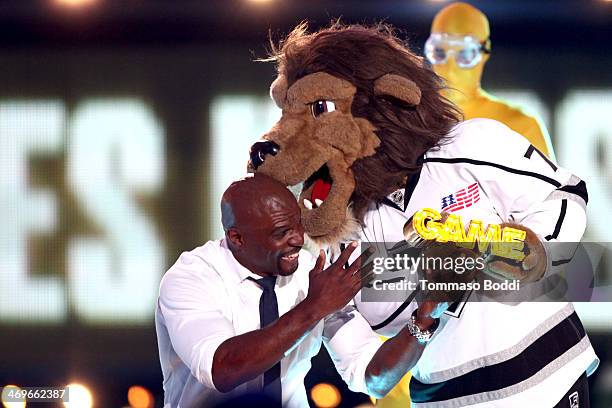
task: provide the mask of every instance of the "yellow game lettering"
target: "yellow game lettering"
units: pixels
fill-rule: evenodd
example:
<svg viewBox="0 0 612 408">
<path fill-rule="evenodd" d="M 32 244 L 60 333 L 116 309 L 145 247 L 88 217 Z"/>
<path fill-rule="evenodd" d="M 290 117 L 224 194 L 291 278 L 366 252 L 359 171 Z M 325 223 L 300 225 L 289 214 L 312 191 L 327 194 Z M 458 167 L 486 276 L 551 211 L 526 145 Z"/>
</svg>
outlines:
<svg viewBox="0 0 612 408">
<path fill-rule="evenodd" d="M 416 212 L 413 218 L 413 227 L 419 236 L 427 240 L 433 240 L 437 238 L 443 225 L 436 221 L 441 220 L 441 216 L 439 212 L 433 209 L 425 208 Z"/>
<path fill-rule="evenodd" d="M 488 224 L 485 230 L 483 221 L 475 219 L 471 220 L 466 230 L 460 215 L 454 214 L 449 214 L 443 224 L 439 222 L 443 217 L 436 209 L 424 208 L 415 213 L 412 219 L 413 227 L 419 236 L 426 240 L 434 240 L 438 242 L 453 242 L 462 247 L 472 249 L 477 245 L 479 253 L 485 253 L 490 249 L 492 255 L 520 261 L 525 257 L 523 250 L 526 231 L 507 226 L 502 228 L 499 224 Z"/>
<path fill-rule="evenodd" d="M 502 245 L 504 254 L 499 256 L 519 261 L 521 261 L 524 259 L 525 255 L 523 251 L 524 245 L 524 241 L 526 237 L 526 231 L 510 227 L 504 227 L 502 235 L 502 241 L 505 245 Z"/>
</svg>

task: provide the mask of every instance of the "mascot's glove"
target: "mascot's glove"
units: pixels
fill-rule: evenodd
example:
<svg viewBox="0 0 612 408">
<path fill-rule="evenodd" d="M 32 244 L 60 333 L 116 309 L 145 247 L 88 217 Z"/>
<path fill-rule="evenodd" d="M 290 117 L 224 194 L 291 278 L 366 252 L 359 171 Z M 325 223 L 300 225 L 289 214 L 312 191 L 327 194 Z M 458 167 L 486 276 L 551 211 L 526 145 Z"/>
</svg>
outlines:
<svg viewBox="0 0 612 408">
<path fill-rule="evenodd" d="M 480 255 L 476 251 L 458 246 L 451 242 L 441 243 L 434 240 L 426 240 L 419 236 L 414 229 L 410 219 L 404 226 L 404 236 L 407 243 L 412 247 L 421 248 L 423 261 L 418 270 L 420 280 L 425 280 L 429 283 L 448 283 L 452 285 L 472 282 L 481 270 L 477 268 L 478 264 L 476 260 Z M 462 298 L 465 292 L 464 290 L 445 290 L 444 285 L 437 285 L 441 289 L 427 290 L 421 297 L 420 301 L 431 301 L 441 303 L 445 303 L 447 307 Z M 442 223 L 447 218 L 448 214 L 442 213 Z"/>
<path fill-rule="evenodd" d="M 513 223 L 502 223 L 500 228 L 509 227 L 526 231 L 526 236 L 524 243 L 523 252 L 525 256 L 521 261 L 517 261 L 492 255 L 487 258 L 487 266 L 484 272 L 492 277 L 503 280 L 519 280 L 526 283 L 533 282 L 540 280 L 546 272 L 547 266 L 547 256 L 543 244 L 535 233 L 525 226 Z"/>
</svg>

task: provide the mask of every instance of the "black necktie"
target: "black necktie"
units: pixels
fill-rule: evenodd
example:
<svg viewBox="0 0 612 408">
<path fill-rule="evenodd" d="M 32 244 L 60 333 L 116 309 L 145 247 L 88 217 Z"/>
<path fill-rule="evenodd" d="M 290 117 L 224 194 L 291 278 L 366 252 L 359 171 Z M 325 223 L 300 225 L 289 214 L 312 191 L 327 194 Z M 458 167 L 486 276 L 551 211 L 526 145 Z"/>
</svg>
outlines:
<svg viewBox="0 0 612 408">
<path fill-rule="evenodd" d="M 263 328 L 277 320 L 279 318 L 277 298 L 274 289 L 276 279 L 276 275 L 255 280 L 261 287 L 263 291 L 261 296 L 259 305 L 260 321 L 260 327 Z M 264 393 L 270 396 L 278 402 L 278 406 L 281 407 L 282 396 L 280 376 L 281 374 L 281 366 L 280 361 L 264 373 Z"/>
</svg>

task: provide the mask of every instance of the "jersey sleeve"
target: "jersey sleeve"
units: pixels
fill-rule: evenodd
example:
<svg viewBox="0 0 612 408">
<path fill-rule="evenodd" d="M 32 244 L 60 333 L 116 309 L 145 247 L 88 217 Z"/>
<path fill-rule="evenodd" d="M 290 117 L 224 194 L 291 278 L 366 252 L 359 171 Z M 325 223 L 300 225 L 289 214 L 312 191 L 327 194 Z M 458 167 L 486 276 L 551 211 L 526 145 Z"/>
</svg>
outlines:
<svg viewBox="0 0 612 408">
<path fill-rule="evenodd" d="M 575 175 L 559 166 L 534 147 L 528 140 L 504 125 L 492 120 L 479 119 L 466 122 L 457 128 L 456 138 L 449 147 L 441 150 L 440 154 L 428 156 L 425 161 L 446 163 L 456 166 L 454 171 L 469 171 L 478 182 L 483 194 L 488 197 L 500 217 L 507 222 L 514 222 L 527 227 L 534 231 L 545 245 L 548 258 L 548 273 L 571 258 L 586 228 L 586 207 L 588 196 L 585 182 Z M 568 244 L 547 245 L 553 242 L 563 242 Z"/>
<path fill-rule="evenodd" d="M 352 391 L 367 393 L 365 378 L 366 368 L 376 352 L 382 344 L 382 340 L 373 332 L 369 325 L 351 303 L 344 308 L 330 315 L 324 319 L 323 342 L 338 372 Z"/>
</svg>

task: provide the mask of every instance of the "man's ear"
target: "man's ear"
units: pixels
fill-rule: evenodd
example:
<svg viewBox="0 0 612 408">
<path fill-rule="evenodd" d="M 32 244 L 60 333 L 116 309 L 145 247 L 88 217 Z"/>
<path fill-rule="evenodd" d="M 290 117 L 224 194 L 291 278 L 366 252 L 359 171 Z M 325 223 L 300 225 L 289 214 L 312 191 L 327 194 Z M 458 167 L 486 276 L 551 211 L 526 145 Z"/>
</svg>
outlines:
<svg viewBox="0 0 612 408">
<path fill-rule="evenodd" d="M 412 106 L 416 106 L 420 103 L 421 95 L 421 91 L 415 82 L 407 78 L 394 74 L 385 74 L 374 81 L 374 91 L 376 95 L 383 96 L 390 96 L 400 100 Z"/>
<path fill-rule="evenodd" d="M 238 230 L 234 228 L 229 228 L 226 233 L 226 236 L 229 242 L 235 247 L 240 247 L 244 244 L 244 240 L 242 234 Z"/>
</svg>

